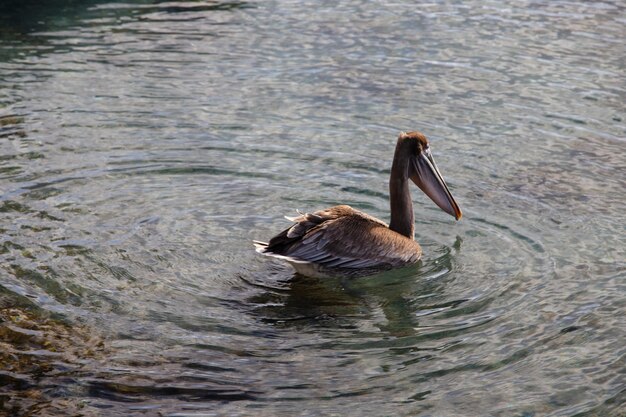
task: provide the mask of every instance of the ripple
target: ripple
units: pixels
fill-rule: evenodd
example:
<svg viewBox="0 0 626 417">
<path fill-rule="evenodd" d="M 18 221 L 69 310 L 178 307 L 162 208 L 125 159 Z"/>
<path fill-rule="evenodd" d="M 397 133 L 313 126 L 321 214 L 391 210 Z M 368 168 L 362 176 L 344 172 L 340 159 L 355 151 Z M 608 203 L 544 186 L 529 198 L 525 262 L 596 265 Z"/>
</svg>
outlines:
<svg viewBox="0 0 626 417">
<path fill-rule="evenodd" d="M 524 1 L 504 7 L 488 0 L 459 4 L 272 2 L 217 2 L 113 3 L 96 0 L 34 7 L 27 1 L 0 4 L 0 66 L 4 88 L 0 103 L 0 327 L 5 346 L 0 375 L 0 407 L 22 413 L 106 415 L 164 414 L 293 415 L 294 405 L 311 414 L 360 415 L 394 413 L 403 415 L 555 415 L 613 415 L 622 403 L 623 333 L 621 323 L 625 244 L 622 233 L 624 137 L 621 5 L 613 2 L 530 4 Z M 288 265 L 255 256 L 250 240 L 270 236 L 286 225 L 280 217 L 296 209 L 310 211 L 346 202 L 384 220 L 388 217 L 387 181 L 397 131 L 417 129 L 427 133 L 444 176 L 466 215 L 456 224 L 415 188 L 416 232 L 425 256 L 417 266 L 358 279 L 317 280 L 295 275 Z"/>
</svg>

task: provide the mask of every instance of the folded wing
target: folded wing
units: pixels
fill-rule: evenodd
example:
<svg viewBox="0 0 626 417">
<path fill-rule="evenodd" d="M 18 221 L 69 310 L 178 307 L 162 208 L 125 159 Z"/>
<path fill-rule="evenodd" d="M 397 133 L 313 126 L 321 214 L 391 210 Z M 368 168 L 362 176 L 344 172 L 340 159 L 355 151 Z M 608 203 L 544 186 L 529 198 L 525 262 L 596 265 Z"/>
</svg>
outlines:
<svg viewBox="0 0 626 417">
<path fill-rule="evenodd" d="M 376 268 L 385 269 L 417 262 L 421 255 L 421 249 L 416 242 L 389 230 L 386 224 L 373 217 L 344 205 L 338 206 L 288 219 L 294 222 L 292 226 L 272 238 L 269 243 L 255 242 L 259 252 L 297 263 L 313 263 L 329 269 L 363 269 Z"/>
</svg>

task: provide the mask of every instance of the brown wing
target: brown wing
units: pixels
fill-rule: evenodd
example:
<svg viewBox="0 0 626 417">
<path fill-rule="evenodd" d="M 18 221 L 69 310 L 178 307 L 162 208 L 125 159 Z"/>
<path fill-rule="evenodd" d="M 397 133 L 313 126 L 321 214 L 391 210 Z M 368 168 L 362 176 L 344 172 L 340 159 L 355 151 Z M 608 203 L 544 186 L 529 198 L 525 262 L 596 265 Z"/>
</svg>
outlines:
<svg viewBox="0 0 626 417">
<path fill-rule="evenodd" d="M 296 218 L 291 219 L 295 224 L 274 237 L 261 251 L 269 255 L 274 255 L 298 262 L 310 262 L 329 268 L 383 268 L 403 265 L 417 262 L 421 255 L 421 249 L 416 242 L 388 229 L 387 225 L 381 221 L 344 205 L 302 215 Z"/>
</svg>

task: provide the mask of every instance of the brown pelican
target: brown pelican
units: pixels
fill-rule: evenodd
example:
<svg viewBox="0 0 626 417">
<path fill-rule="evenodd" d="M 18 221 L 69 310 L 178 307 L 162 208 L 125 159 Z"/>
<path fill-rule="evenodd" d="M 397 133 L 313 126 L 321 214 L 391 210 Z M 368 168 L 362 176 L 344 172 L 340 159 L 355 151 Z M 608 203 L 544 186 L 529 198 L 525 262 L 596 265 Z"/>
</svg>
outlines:
<svg viewBox="0 0 626 417">
<path fill-rule="evenodd" d="M 391 217 L 389 225 L 378 219 L 345 205 L 341 205 L 291 218 L 285 217 L 295 224 L 270 239 L 269 243 L 254 241 L 257 252 L 287 261 L 301 274 L 312 276 L 362 276 L 397 267 L 413 264 L 420 260 L 422 252 L 421 247 L 414 239 L 414 215 L 408 180 L 412 181 L 444 211 L 459 220 L 462 212 L 450 192 L 435 163 L 426 137 L 420 132 L 402 132 L 398 138 L 391 170 L 389 185 Z"/>
</svg>

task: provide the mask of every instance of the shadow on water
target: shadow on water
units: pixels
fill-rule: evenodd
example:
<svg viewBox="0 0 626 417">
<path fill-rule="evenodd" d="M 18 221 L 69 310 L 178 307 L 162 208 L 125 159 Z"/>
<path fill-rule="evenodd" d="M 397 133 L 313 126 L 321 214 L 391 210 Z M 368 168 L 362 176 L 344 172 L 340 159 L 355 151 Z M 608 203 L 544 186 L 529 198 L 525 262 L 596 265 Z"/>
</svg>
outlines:
<svg viewBox="0 0 626 417">
<path fill-rule="evenodd" d="M 0 62 L 5 62 L 25 55 L 26 48 L 15 48 L 16 45 L 29 45 L 28 54 L 58 52 L 60 46 L 44 33 L 66 30 L 91 20 L 106 19 L 122 23 L 129 20 L 139 20 L 144 15 L 157 12 L 171 14 L 186 12 L 221 11 L 250 8 L 255 6 L 243 1 L 193 1 L 177 2 L 153 0 L 134 0 L 130 2 L 121 1 L 85 0 L 52 0 L 43 2 L 35 0 L 7 0 L 0 3 Z M 3 43 L 7 43 L 8 47 L 4 47 Z M 72 48 L 65 45 L 66 49 Z"/>
</svg>

